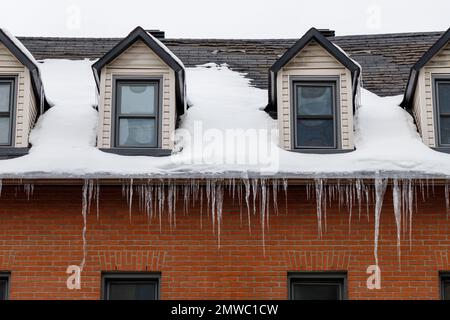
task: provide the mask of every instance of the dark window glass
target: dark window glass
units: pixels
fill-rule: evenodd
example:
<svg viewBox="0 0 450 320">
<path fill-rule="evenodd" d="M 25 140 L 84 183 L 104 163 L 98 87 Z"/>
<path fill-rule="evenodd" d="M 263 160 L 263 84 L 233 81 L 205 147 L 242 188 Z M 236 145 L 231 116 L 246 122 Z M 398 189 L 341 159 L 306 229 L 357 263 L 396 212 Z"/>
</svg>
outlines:
<svg viewBox="0 0 450 320">
<path fill-rule="evenodd" d="M 311 274 L 307 275 L 302 275 L 291 277 L 291 300 L 343 300 L 345 297 L 345 275 L 331 275 L 328 277 L 325 275 L 318 276 Z"/>
<path fill-rule="evenodd" d="M 11 145 L 12 141 L 11 137 L 12 133 L 12 107 L 13 99 L 12 92 L 13 94 L 14 81 L 10 80 L 0 79 L 0 145 Z"/>
<path fill-rule="evenodd" d="M 299 85 L 297 88 L 297 94 L 298 98 L 297 103 L 297 109 L 298 115 L 326 115 L 333 116 L 333 93 L 332 87 L 328 86 L 303 86 Z"/>
<path fill-rule="evenodd" d="M 4 277 L 0 277 L 0 300 L 6 300 L 8 296 L 8 278 Z"/>
<path fill-rule="evenodd" d="M 450 145 L 450 81 L 440 81 L 436 81 L 437 95 L 437 101 L 439 117 L 439 139 L 441 145 Z"/>
<path fill-rule="evenodd" d="M 447 275 L 441 276 L 441 295 L 443 300 L 450 300 L 450 275 L 449 275 L 445 274 Z"/>
<path fill-rule="evenodd" d="M 105 290 L 105 294 L 104 298 L 107 300 L 158 300 L 159 281 L 158 279 L 150 276 L 144 276 L 122 275 L 118 276 L 114 275 L 112 276 L 105 276 L 104 280 Z"/>
<path fill-rule="evenodd" d="M 336 119 L 335 82 L 294 82 L 295 90 L 295 116 L 296 120 L 295 125 L 295 144 L 296 148 L 336 148 Z"/>
<path fill-rule="evenodd" d="M 297 119 L 297 140 L 301 146 L 306 147 L 331 147 L 334 143 L 334 124 L 333 120 L 323 120 L 301 119 Z"/>
<path fill-rule="evenodd" d="M 116 147 L 149 147 L 154 148 L 158 146 L 158 124 L 159 88 L 159 83 L 155 81 L 117 81 L 116 132 Z"/>
</svg>

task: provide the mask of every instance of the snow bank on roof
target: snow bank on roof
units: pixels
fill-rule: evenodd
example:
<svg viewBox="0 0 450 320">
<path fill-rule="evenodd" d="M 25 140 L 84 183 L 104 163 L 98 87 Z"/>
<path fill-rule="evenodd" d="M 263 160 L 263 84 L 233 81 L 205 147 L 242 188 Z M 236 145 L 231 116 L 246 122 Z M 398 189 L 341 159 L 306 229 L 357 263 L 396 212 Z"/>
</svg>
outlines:
<svg viewBox="0 0 450 320">
<path fill-rule="evenodd" d="M 380 98 L 364 89 L 362 93 L 362 105 L 356 114 L 356 151 L 346 154 L 324 155 L 301 154 L 284 151 L 278 148 L 277 123 L 261 110 L 267 104 L 267 92 L 253 87 L 242 74 L 231 71 L 227 66 L 211 64 L 186 69 L 189 100 L 194 104 L 182 118 L 181 127 L 177 130 L 178 140 L 177 147 L 183 150 L 174 156 L 161 158 L 143 157 L 127 157 L 104 153 L 95 148 L 98 114 L 92 106 L 96 104 L 95 84 L 91 69 L 92 61 L 45 60 L 41 66 L 43 78 L 55 106 L 42 116 L 31 134 L 32 147 L 29 155 L 16 159 L 0 161 L 0 177 L 122 177 L 126 176 L 143 177 L 167 176 L 176 177 L 199 177 L 207 175 L 240 177 L 249 175 L 268 174 L 290 177 L 316 177 L 374 175 L 385 172 L 399 176 L 409 176 L 431 174 L 450 176 L 450 155 L 436 152 L 428 148 L 421 142 L 410 115 L 398 106 L 402 97 Z M 256 154 L 264 147 L 268 148 L 267 156 L 255 159 L 264 161 L 254 162 L 247 159 Z M 248 132 L 250 137 L 256 132 L 256 139 L 249 145 L 242 143 Z M 237 139 L 224 139 L 227 133 L 238 133 L 242 131 Z M 238 157 L 246 161 L 227 161 Z"/>
</svg>

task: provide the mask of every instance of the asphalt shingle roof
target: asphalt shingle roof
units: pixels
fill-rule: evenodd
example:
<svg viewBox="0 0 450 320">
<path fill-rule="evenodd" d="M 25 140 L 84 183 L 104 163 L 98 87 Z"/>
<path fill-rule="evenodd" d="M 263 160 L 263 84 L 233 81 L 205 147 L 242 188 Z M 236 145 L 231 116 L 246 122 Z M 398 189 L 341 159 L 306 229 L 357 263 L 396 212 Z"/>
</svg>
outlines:
<svg viewBox="0 0 450 320">
<path fill-rule="evenodd" d="M 381 96 L 403 94 L 408 78 L 411 67 L 439 38 L 444 32 L 428 32 L 426 33 L 414 33 L 371 35 L 340 36 L 329 39 L 343 49 L 362 66 L 363 82 L 365 88 Z M 245 73 L 252 80 L 252 84 L 260 88 L 267 89 L 268 68 L 298 39 L 237 40 L 207 39 L 163 39 L 162 41 L 180 58 L 187 67 L 191 67 L 211 62 L 220 63 L 226 63 L 234 70 Z M 102 56 L 121 40 L 117 38 L 56 38 L 34 37 L 18 37 L 37 59 L 58 58 L 73 59 L 98 58 Z"/>
</svg>

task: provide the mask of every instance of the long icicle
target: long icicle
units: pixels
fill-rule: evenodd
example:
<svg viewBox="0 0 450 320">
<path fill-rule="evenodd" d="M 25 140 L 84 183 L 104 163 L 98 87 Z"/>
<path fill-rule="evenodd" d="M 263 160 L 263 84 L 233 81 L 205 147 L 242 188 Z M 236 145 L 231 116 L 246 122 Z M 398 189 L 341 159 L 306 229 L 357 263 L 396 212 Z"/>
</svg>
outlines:
<svg viewBox="0 0 450 320">
<path fill-rule="evenodd" d="M 376 204 L 375 205 L 375 230 L 374 249 L 374 253 L 376 264 L 376 266 L 379 266 L 378 253 L 379 231 L 380 226 L 381 212 L 383 204 L 384 196 L 387 186 L 387 184 L 388 180 L 386 179 L 376 178 L 374 183 L 375 183 Z"/>
<path fill-rule="evenodd" d="M 394 179 L 393 183 L 393 198 L 394 212 L 397 231 L 397 251 L 399 262 L 400 264 L 401 260 L 401 236 L 402 210 L 401 191 L 399 185 L 399 181 L 396 179 Z"/>
</svg>

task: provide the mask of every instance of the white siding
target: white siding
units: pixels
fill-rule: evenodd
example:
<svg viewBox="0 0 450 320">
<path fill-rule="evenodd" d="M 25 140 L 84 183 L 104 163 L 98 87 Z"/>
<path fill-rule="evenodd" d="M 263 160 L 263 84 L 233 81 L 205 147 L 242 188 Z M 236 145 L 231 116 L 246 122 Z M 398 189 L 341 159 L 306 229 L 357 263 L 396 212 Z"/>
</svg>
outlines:
<svg viewBox="0 0 450 320">
<path fill-rule="evenodd" d="M 0 43 L 0 76 L 9 76 L 18 78 L 16 86 L 17 90 L 15 99 L 16 103 L 15 108 L 15 131 L 13 135 L 14 137 L 14 147 L 28 147 L 29 143 L 29 134 L 35 120 L 37 113 L 36 107 L 37 103 L 33 94 L 31 84 L 31 76 L 29 70 L 17 60 L 5 46 Z"/>
<path fill-rule="evenodd" d="M 100 118 L 98 132 L 98 141 L 97 143 L 99 148 L 112 148 L 112 142 L 113 80 L 114 76 L 127 76 L 158 77 L 162 78 L 162 88 L 161 137 L 161 145 L 163 149 L 173 149 L 173 143 L 171 136 L 175 129 L 176 116 L 175 105 L 175 75 L 172 69 L 168 66 L 149 48 L 142 42 L 142 41 L 138 41 L 121 55 L 102 70 L 101 74 L 99 110 Z"/>
<path fill-rule="evenodd" d="M 424 66 L 419 75 L 416 91 L 413 102 L 413 111 L 415 116 L 419 131 L 421 133 L 423 142 L 430 147 L 436 147 L 438 143 L 436 133 L 435 117 L 433 96 L 434 88 L 433 78 L 440 76 L 438 75 L 450 76 L 450 42 Z"/>
<path fill-rule="evenodd" d="M 353 100 L 351 74 L 347 69 L 323 48 L 318 44 L 313 41 L 302 50 L 279 72 L 277 80 L 278 96 L 278 113 L 280 133 L 280 146 L 287 150 L 292 149 L 293 144 L 292 129 L 292 107 L 291 100 L 292 84 L 291 77 L 300 76 L 313 76 L 338 77 L 339 92 L 340 94 L 338 104 L 340 110 L 338 127 L 341 129 L 340 134 L 340 145 L 341 149 L 348 150 L 354 149 L 353 130 Z"/>
</svg>

